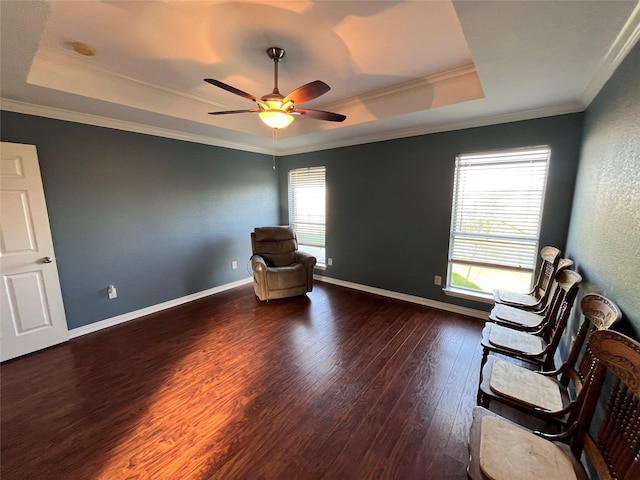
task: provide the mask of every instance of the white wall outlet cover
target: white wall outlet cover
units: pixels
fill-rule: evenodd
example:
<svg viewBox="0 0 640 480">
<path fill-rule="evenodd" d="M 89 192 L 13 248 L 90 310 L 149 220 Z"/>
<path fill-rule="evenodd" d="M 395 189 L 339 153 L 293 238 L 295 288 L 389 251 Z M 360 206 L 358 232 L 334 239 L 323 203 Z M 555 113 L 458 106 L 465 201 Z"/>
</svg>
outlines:
<svg viewBox="0 0 640 480">
<path fill-rule="evenodd" d="M 114 285 L 109 285 L 108 290 L 108 298 L 111 299 L 117 298 L 117 291 Z"/>
</svg>

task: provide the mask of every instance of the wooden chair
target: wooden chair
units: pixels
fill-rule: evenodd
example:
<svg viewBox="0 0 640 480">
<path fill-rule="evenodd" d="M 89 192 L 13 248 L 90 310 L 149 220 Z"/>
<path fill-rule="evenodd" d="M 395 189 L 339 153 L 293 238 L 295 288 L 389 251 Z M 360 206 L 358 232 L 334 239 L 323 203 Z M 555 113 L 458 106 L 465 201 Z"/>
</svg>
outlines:
<svg viewBox="0 0 640 480">
<path fill-rule="evenodd" d="M 569 268 L 573 265 L 573 261 L 569 259 L 561 259 L 558 265 L 551 289 L 551 292 L 542 308 L 538 310 L 528 310 L 504 304 L 496 304 L 488 316 L 489 321 L 511 328 L 519 330 L 532 332 L 539 331 L 545 323 L 549 320 L 552 306 L 557 299 L 558 295 L 563 294 L 563 290 L 559 288 L 557 278 L 562 271 Z"/>
<path fill-rule="evenodd" d="M 604 330 L 594 332 L 589 340 L 586 354 L 595 362 L 595 367 L 584 388 L 586 393 L 582 396 L 577 417 L 566 432 L 559 434 L 545 434 L 528 430 L 493 413 L 482 407 L 475 407 L 469 437 L 470 462 L 467 470 L 469 478 L 473 480 L 575 479 L 584 480 L 590 478 L 580 460 L 583 452 L 600 478 L 628 480 L 640 479 L 640 343 L 614 331 Z M 604 414 L 595 419 L 594 413 L 602 392 L 605 376 L 613 379 L 613 386 L 607 396 Z"/>
<path fill-rule="evenodd" d="M 563 428 L 572 423 L 577 415 L 576 406 L 584 384 L 591 373 L 595 364 L 589 356 L 584 355 L 579 359 L 585 343 L 594 331 L 608 329 L 621 319 L 622 315 L 617 306 L 605 297 L 595 294 L 588 294 L 581 300 L 581 308 L 584 318 L 566 360 L 560 368 L 551 372 L 533 371 L 491 356 L 483 368 L 482 379 L 478 393 L 479 404 L 488 409 L 491 401 L 498 401 Z"/>
<path fill-rule="evenodd" d="M 564 331 L 582 279 L 580 275 L 574 271 L 566 269 L 562 271 L 557 278 L 558 286 L 561 291 L 551 309 L 549 321 L 542 327 L 541 331 L 533 333 L 524 332 L 487 322 L 482 332 L 481 344 L 483 348 L 483 355 L 481 363 L 481 371 L 486 363 L 490 351 L 525 361 L 547 371 L 553 368 L 554 355 Z M 482 373 L 479 381 L 482 382 Z"/>
<path fill-rule="evenodd" d="M 520 293 L 503 290 L 494 290 L 494 302 L 532 310 L 540 309 L 545 304 L 560 259 L 560 250 L 554 247 L 546 246 L 541 249 L 540 255 L 542 260 L 538 277 L 535 285 L 531 292 L 527 293 Z"/>
</svg>

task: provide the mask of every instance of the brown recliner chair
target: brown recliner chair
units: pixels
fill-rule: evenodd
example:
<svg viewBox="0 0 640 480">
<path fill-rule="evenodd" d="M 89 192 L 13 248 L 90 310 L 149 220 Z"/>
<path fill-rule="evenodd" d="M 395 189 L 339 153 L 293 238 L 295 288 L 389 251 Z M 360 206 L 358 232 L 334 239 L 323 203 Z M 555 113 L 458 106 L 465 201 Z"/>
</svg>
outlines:
<svg viewBox="0 0 640 480">
<path fill-rule="evenodd" d="M 260 300 L 268 300 L 293 296 L 303 295 L 313 290 L 313 269 L 316 263 L 316 258 L 305 252 L 298 251 L 297 241 L 294 229 L 290 226 L 275 226 L 273 227 L 257 227 L 251 234 L 252 249 L 253 255 L 251 259 L 254 282 L 254 291 Z"/>
</svg>

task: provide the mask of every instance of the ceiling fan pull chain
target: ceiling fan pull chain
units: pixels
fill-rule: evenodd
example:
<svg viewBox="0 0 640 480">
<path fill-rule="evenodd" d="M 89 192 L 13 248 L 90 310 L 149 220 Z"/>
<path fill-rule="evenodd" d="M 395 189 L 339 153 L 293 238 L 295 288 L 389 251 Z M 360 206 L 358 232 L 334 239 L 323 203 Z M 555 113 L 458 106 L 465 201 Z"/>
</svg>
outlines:
<svg viewBox="0 0 640 480">
<path fill-rule="evenodd" d="M 273 147 L 273 156 L 272 154 L 273 160 L 273 169 L 275 172 L 276 168 L 276 165 L 275 154 L 277 142 L 277 129 L 273 128 L 275 129 L 272 129 Z"/>
</svg>

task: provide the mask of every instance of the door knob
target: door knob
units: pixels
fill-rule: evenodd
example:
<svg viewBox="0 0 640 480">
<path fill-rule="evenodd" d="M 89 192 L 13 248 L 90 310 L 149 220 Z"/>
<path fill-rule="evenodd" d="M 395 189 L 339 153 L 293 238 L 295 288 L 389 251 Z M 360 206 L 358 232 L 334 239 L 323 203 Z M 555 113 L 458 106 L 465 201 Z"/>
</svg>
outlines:
<svg viewBox="0 0 640 480">
<path fill-rule="evenodd" d="M 42 259 L 42 263 L 52 263 L 52 258 L 48 256 L 47 256 Z"/>
</svg>

